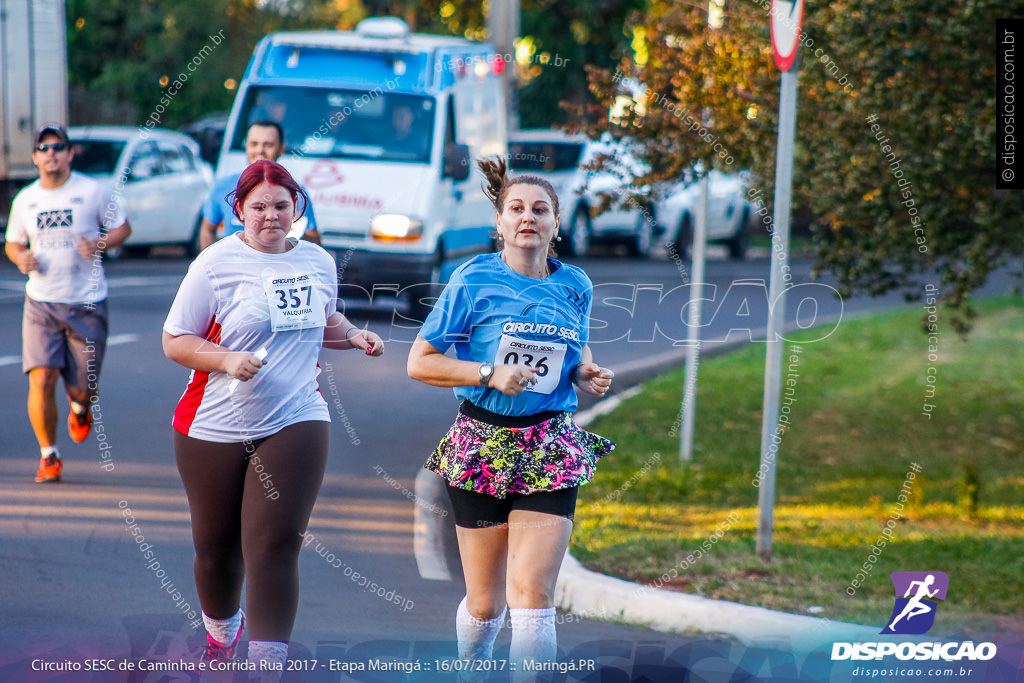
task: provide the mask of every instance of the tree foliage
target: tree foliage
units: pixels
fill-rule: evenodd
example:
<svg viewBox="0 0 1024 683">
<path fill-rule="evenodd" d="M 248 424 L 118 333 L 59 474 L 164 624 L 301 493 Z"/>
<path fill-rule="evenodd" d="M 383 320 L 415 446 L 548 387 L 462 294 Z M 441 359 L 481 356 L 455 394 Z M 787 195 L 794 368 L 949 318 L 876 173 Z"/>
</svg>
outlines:
<svg viewBox="0 0 1024 683">
<path fill-rule="evenodd" d="M 954 308 L 953 324 L 963 332 L 970 315 L 969 296 L 998 267 L 1024 252 L 1021 218 L 1024 214 L 1024 192 L 995 192 L 996 167 L 995 74 L 996 34 L 995 21 L 1006 6 L 992 0 L 899 0 L 882 16 L 865 0 L 846 0 L 813 7 L 809 28 L 844 72 L 849 71 L 854 87 L 850 94 L 842 93 L 820 60 L 807 59 L 798 133 L 806 150 L 798 161 L 799 174 L 814 181 L 803 185 L 801 195 L 823 219 L 819 228 L 819 267 L 834 272 L 846 290 L 860 289 L 875 294 L 901 288 L 910 296 L 920 295 L 922 281 L 940 285 L 945 300 Z M 884 154 L 878 137 L 887 138 L 890 149 Z M 870 20 L 874 30 L 857 30 Z"/>
<path fill-rule="evenodd" d="M 808 205 L 816 216 L 817 269 L 835 273 L 844 297 L 860 290 L 875 295 L 899 289 L 909 298 L 918 298 L 926 281 L 939 285 L 957 330 L 967 330 L 970 293 L 984 282 L 995 268 L 1024 253 L 1024 236 L 1018 226 L 1024 211 L 1024 193 L 995 192 L 995 26 L 999 5 L 995 0 L 898 0 L 884 12 L 864 0 L 806 4 L 800 63 L 794 205 Z M 577 110 L 588 114 L 587 133 L 630 137 L 642 143 L 653 173 L 637 183 L 674 177 L 697 161 L 729 171 L 748 167 L 767 198 L 772 197 L 780 75 L 771 57 L 767 0 L 725 0 L 722 28 L 709 29 L 706 5 L 656 2 L 630 20 L 645 33 L 646 62 L 623 58 L 617 72 L 592 68 L 589 81 L 597 103 Z M 629 76 L 645 85 L 645 95 L 616 122 L 607 117 Z M 725 146 L 735 163 L 727 164 L 713 144 Z"/>
<path fill-rule="evenodd" d="M 256 43 L 267 33 L 276 30 L 299 30 L 315 28 L 349 28 L 366 15 L 362 4 L 320 0 L 209 0 L 199 3 L 189 0 L 70 0 L 67 8 L 69 79 L 73 92 L 82 90 L 106 101 L 128 103 L 140 123 L 150 116 L 179 75 L 184 73 L 188 81 L 176 94 L 161 119 L 161 125 L 175 127 L 210 112 L 229 109 L 235 92 L 224 85 L 231 79 L 240 80 Z M 206 54 L 192 72 L 187 69 L 190 61 Z M 220 36 L 224 40 L 217 46 L 213 36 Z"/>
<path fill-rule="evenodd" d="M 224 85 L 229 79 L 240 80 L 256 42 L 271 30 L 350 29 L 367 16 L 396 16 L 405 20 L 413 31 L 486 39 L 484 3 L 465 0 L 210 0 L 200 3 L 190 0 L 68 0 L 69 79 L 72 89 L 73 111 L 89 115 L 88 123 L 114 122 L 112 110 L 125 109 L 115 122 L 132 123 L 146 119 L 191 60 L 222 30 L 225 40 L 188 79 L 160 121 L 172 128 L 207 113 L 229 108 L 235 92 Z M 533 53 L 520 74 L 521 125 L 548 126 L 566 121 L 566 113 L 558 104 L 563 99 L 580 104 L 589 98 L 585 65 L 610 66 L 630 43 L 622 28 L 629 13 L 642 5 L 642 0 L 601 0 L 595 4 L 583 0 L 522 0 L 521 32 Z"/>
<path fill-rule="evenodd" d="M 587 83 L 587 66 L 607 68 L 617 63 L 628 50 L 630 39 L 625 27 L 627 18 L 644 4 L 642 0 L 522 0 L 521 34 L 529 39 L 533 52 L 523 70 L 523 84 L 518 93 L 520 125 L 525 128 L 550 126 L 567 123 L 567 112 L 560 105 L 561 99 L 581 106 L 590 100 Z"/>
</svg>

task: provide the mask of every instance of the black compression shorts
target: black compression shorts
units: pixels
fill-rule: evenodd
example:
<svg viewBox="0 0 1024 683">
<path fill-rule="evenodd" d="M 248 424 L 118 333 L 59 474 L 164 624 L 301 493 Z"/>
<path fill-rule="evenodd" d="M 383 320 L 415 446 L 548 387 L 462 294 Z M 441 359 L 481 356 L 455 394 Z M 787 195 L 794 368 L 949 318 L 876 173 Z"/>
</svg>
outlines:
<svg viewBox="0 0 1024 683">
<path fill-rule="evenodd" d="M 453 509 L 456 526 L 473 529 L 492 527 L 507 523 L 511 512 L 515 510 L 531 511 L 563 517 L 573 521 L 579 487 L 573 487 L 551 491 L 543 491 L 530 494 L 513 493 L 502 499 L 487 494 L 446 486 Z"/>
</svg>

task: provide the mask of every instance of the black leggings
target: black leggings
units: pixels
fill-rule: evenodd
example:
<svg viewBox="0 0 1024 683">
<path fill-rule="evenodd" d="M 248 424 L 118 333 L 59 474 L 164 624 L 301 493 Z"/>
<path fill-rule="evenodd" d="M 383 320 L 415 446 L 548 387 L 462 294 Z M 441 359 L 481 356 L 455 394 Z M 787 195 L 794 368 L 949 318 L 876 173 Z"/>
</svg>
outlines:
<svg viewBox="0 0 1024 683">
<path fill-rule="evenodd" d="M 312 421 L 293 424 L 268 437 L 243 443 L 217 443 L 196 439 L 174 432 L 174 448 L 178 469 L 188 497 L 195 550 L 194 573 L 202 611 L 214 619 L 227 619 L 239 609 L 243 579 L 247 579 L 247 616 L 250 639 L 287 642 L 291 635 L 299 600 L 298 559 L 301 543 L 324 475 L 329 443 L 329 422 Z"/>
</svg>

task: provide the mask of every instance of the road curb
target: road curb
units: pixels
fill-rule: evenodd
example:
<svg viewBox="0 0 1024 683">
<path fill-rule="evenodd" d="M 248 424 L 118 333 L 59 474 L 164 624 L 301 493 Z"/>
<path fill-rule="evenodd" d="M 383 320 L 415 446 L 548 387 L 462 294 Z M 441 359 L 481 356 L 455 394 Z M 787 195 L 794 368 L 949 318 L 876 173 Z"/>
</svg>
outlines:
<svg viewBox="0 0 1024 683">
<path fill-rule="evenodd" d="M 567 551 L 562 563 L 556 589 L 555 603 L 559 608 L 592 618 L 614 619 L 666 632 L 696 632 L 733 637 L 744 645 L 789 651 L 812 650 L 825 641 L 853 641 L 878 637 L 878 629 L 861 625 L 775 611 L 764 608 L 659 589 L 634 583 L 587 570 Z"/>
<path fill-rule="evenodd" d="M 675 632 L 696 631 L 733 637 L 745 645 L 792 651 L 812 649 L 824 641 L 851 640 L 877 637 L 878 629 L 862 625 L 782 612 L 645 586 L 588 570 L 567 551 L 562 563 L 556 588 L 556 606 L 586 616 L 596 615 L 642 625 L 657 630 Z M 636 393 L 638 385 L 684 364 L 686 349 L 682 348 L 616 369 L 615 383 L 628 388 L 577 413 L 574 420 L 583 428 L 599 416 L 613 412 L 623 400 Z M 736 342 L 708 344 L 701 349 L 702 360 L 734 351 L 750 344 L 746 339 Z"/>
</svg>

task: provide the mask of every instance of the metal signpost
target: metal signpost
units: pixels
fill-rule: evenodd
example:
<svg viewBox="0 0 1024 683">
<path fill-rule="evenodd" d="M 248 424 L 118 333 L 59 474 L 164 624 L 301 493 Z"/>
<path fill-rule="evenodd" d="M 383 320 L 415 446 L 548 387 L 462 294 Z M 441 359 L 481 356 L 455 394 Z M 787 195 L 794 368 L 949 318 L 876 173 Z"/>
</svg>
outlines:
<svg viewBox="0 0 1024 683">
<path fill-rule="evenodd" d="M 759 520 L 756 552 L 762 560 L 769 561 L 771 557 L 776 468 L 779 440 L 778 420 L 781 389 L 785 295 L 783 275 L 788 259 L 793 166 L 793 153 L 796 123 L 798 52 L 804 1 L 773 0 L 771 8 L 771 38 L 776 63 L 782 72 L 772 243 L 765 379 L 763 401 L 759 479 Z"/>
</svg>

